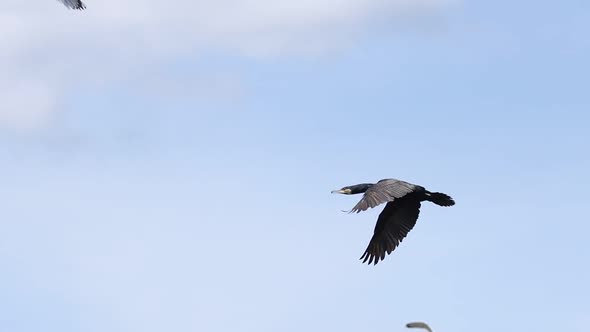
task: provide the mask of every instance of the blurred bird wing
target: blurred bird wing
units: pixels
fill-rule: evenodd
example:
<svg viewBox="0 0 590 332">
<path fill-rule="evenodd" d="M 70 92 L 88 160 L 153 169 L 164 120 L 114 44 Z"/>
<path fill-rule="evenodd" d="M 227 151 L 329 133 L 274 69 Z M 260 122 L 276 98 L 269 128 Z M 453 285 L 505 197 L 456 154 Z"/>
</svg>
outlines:
<svg viewBox="0 0 590 332">
<path fill-rule="evenodd" d="M 389 202 L 402 197 L 414 191 L 417 187 L 417 186 L 407 182 L 395 179 L 383 179 L 372 186 L 364 193 L 363 197 L 350 211 L 351 213 L 355 212 L 358 213 L 377 206 L 386 202 Z"/>
<path fill-rule="evenodd" d="M 74 9 L 85 9 L 85 5 L 80 1 L 82 0 L 58 0 L 61 2 L 66 6 L 69 8 Z"/>
<path fill-rule="evenodd" d="M 425 329 L 430 332 L 432 332 L 431 328 L 425 323 L 421 322 L 414 322 L 406 324 L 406 327 L 411 328 L 421 328 Z"/>
</svg>

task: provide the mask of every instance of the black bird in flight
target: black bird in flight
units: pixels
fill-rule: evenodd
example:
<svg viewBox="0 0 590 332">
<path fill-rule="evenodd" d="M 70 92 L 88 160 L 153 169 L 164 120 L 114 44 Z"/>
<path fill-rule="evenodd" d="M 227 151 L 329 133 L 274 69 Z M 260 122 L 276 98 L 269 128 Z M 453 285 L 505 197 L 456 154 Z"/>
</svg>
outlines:
<svg viewBox="0 0 590 332">
<path fill-rule="evenodd" d="M 331 192 L 350 195 L 364 193 L 363 197 L 349 212 L 361 212 L 387 202 L 385 207 L 379 216 L 371 239 L 367 248 L 361 258 L 364 264 L 369 259 L 368 264 L 377 264 L 380 260 L 384 260 L 385 256 L 395 250 L 400 243 L 414 226 L 418 218 L 422 201 L 429 201 L 441 206 L 451 206 L 455 204 L 454 200 L 446 194 L 428 191 L 424 187 L 395 179 L 382 179 L 375 184 L 369 183 L 347 186 Z"/>
<path fill-rule="evenodd" d="M 82 10 L 86 8 L 84 4 L 83 4 L 81 0 L 58 0 L 61 2 L 67 7 L 71 9 Z"/>
</svg>

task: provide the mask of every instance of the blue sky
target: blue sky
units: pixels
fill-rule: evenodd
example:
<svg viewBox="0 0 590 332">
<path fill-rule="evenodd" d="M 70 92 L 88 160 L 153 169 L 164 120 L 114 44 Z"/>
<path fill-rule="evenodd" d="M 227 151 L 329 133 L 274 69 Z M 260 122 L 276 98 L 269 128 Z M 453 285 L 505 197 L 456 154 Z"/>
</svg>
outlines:
<svg viewBox="0 0 590 332">
<path fill-rule="evenodd" d="M 437 331 L 515 331 L 586 331 L 590 318 L 588 222 L 584 216 L 590 157 L 588 74 L 590 13 L 584 1 L 563 1 L 555 4 L 532 2 L 361 1 L 341 0 L 292 3 L 261 0 L 212 4 L 181 0 L 173 9 L 153 1 L 86 1 L 86 12 L 69 11 L 56 1 L 33 4 L 13 0 L 0 5 L 0 48 L 7 51 L 1 59 L 0 161 L 2 165 L 0 196 L 5 203 L 0 213 L 0 330 L 13 332 L 52 331 L 402 331 L 408 321 L 425 320 Z M 344 214 L 361 198 L 330 195 L 332 188 L 391 177 L 399 178 L 450 194 L 458 203 L 450 209 L 423 203 L 419 222 L 397 250 L 376 266 L 361 265 L 359 259 L 369 240 L 380 208 L 356 215 Z"/>
</svg>

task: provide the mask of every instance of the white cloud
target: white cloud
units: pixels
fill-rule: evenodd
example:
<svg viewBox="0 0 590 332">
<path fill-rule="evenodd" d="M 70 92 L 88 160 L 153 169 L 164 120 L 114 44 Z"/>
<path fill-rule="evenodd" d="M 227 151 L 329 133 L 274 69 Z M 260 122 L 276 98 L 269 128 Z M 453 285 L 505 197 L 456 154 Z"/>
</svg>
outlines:
<svg viewBox="0 0 590 332">
<path fill-rule="evenodd" d="M 202 51 L 217 50 L 248 56 L 264 57 L 314 55 L 321 54 L 350 44 L 365 27 L 376 21 L 390 20 L 435 11 L 453 0 L 310 0 L 288 1 L 264 0 L 225 0 L 209 1 L 177 0 L 173 2 L 146 0 L 86 0 L 87 11 L 70 11 L 57 1 L 46 0 L 34 3 L 17 0 L 7 0 L 0 4 L 0 72 L 5 73 L 0 79 L 0 96 L 3 100 L 0 112 L 0 127 L 33 128 L 47 123 L 55 111 L 56 101 L 67 96 L 67 92 L 98 84 L 107 84 L 112 80 L 122 77 L 182 54 L 198 54 Z"/>
</svg>

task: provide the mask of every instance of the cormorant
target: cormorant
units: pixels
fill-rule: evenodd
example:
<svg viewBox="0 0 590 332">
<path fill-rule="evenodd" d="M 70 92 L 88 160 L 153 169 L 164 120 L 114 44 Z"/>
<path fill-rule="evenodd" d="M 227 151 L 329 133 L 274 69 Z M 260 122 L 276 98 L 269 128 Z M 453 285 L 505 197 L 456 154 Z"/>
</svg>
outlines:
<svg viewBox="0 0 590 332">
<path fill-rule="evenodd" d="M 428 332 L 432 332 L 432 329 L 426 323 L 422 322 L 412 322 L 405 325 L 407 326 L 405 327 L 410 328 L 419 328 L 426 329 Z"/>
<path fill-rule="evenodd" d="M 67 7 L 71 9 L 82 10 L 86 8 L 84 4 L 83 4 L 81 0 L 58 0 L 61 2 Z"/>
<path fill-rule="evenodd" d="M 446 194 L 428 191 L 424 187 L 395 179 L 382 179 L 375 184 L 367 183 L 344 187 L 331 192 L 350 195 L 364 193 L 363 197 L 349 213 L 354 212 L 358 213 L 387 202 L 385 207 L 379 216 L 371 239 L 367 248 L 361 258 L 364 264 L 369 259 L 368 264 L 377 264 L 379 260 L 384 260 L 386 253 L 390 255 L 414 226 L 418 218 L 422 201 L 429 201 L 441 206 L 451 206 L 455 204 L 454 200 Z"/>
</svg>

